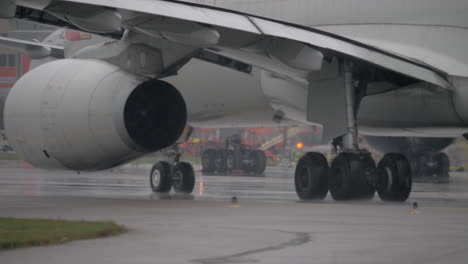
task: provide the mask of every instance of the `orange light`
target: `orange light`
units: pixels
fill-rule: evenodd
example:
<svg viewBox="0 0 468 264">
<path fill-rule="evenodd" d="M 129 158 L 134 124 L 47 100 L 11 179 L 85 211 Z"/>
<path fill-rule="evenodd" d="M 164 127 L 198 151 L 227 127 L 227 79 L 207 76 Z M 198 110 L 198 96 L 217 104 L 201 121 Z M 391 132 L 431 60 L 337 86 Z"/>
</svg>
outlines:
<svg viewBox="0 0 468 264">
<path fill-rule="evenodd" d="M 203 196 L 204 190 L 204 183 L 203 178 L 201 178 L 199 184 L 199 195 L 202 196 Z"/>
<path fill-rule="evenodd" d="M 305 145 L 301 142 L 300 142 L 296 143 L 297 150 L 298 149 L 302 149 L 304 146 Z"/>
</svg>

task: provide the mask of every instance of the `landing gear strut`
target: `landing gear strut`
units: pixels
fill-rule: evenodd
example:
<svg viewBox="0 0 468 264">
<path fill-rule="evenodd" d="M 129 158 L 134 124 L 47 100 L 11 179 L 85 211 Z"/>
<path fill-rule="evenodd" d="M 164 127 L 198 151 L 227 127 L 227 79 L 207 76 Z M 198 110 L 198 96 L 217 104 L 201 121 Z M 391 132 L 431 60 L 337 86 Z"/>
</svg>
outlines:
<svg viewBox="0 0 468 264">
<path fill-rule="evenodd" d="M 195 184 L 195 175 L 193 167 L 190 163 L 180 161 L 181 154 L 177 145 L 175 145 L 167 150 L 167 154 L 170 158 L 171 162 L 163 161 L 156 162 L 153 166 L 150 175 L 150 184 L 154 193 L 168 193 L 173 188 L 176 193 L 182 193 L 189 194 L 193 191 Z"/>
<path fill-rule="evenodd" d="M 306 153 L 298 162 L 295 173 L 295 182 L 296 192 L 301 200 L 324 199 L 329 190 L 334 200 L 367 199 L 373 199 L 376 190 L 383 201 L 403 201 L 407 199 L 411 190 L 412 180 L 411 169 L 408 161 L 402 154 L 387 154 L 379 163 L 377 167 L 369 152 L 359 148 L 356 116 L 360 99 L 355 98 L 357 93 L 353 78 L 352 65 L 349 61 L 344 63 L 347 121 L 347 134 L 333 140 L 334 149 L 342 151 L 332 160 L 330 168 L 324 155 L 319 153 Z"/>
</svg>

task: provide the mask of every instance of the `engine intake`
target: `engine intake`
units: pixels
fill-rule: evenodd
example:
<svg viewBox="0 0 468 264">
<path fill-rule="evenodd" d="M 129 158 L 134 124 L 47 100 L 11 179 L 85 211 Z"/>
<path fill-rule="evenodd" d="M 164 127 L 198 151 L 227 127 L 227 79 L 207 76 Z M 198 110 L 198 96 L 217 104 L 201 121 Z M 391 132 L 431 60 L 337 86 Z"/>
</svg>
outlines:
<svg viewBox="0 0 468 264">
<path fill-rule="evenodd" d="M 186 105 L 179 91 L 170 84 L 159 80 L 151 80 L 142 83 L 129 95 L 124 108 L 124 123 L 128 133 L 134 142 L 150 151 L 159 150 L 168 146 L 175 142 L 181 135 L 185 126 L 187 116 Z"/>
<path fill-rule="evenodd" d="M 107 169 L 143 155 L 170 146 L 181 136 L 187 121 L 187 111 L 184 99 L 176 88 L 169 83 L 159 80 L 150 80 L 127 73 L 115 66 L 101 61 L 65 59 L 48 63 L 40 66 L 23 76 L 10 91 L 5 104 L 5 126 L 8 139 L 18 154 L 33 165 L 44 168 L 68 169 L 81 171 Z"/>
</svg>

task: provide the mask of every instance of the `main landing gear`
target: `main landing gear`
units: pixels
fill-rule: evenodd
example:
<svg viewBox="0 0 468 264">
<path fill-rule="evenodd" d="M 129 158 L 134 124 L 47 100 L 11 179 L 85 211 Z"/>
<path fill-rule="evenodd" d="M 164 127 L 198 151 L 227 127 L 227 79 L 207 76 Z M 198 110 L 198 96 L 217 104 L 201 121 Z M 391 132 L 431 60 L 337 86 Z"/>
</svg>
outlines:
<svg viewBox="0 0 468 264">
<path fill-rule="evenodd" d="M 386 154 L 377 166 L 369 152 L 358 147 L 356 116 L 357 109 L 355 97 L 356 91 L 352 74 L 352 65 L 345 63 L 345 81 L 348 127 L 348 133 L 334 140 L 335 150 L 342 150 L 329 165 L 324 155 L 320 153 L 307 153 L 298 161 L 295 173 L 295 188 L 300 200 L 324 199 L 329 190 L 333 199 L 340 201 L 355 199 L 372 199 L 377 191 L 380 198 L 385 201 L 405 201 L 410 195 L 412 184 L 412 177 L 410 164 L 404 155 L 396 153 Z"/>
<path fill-rule="evenodd" d="M 181 162 L 180 159 L 181 153 L 176 145 L 168 150 L 168 154 L 171 159 L 171 162 L 165 161 L 159 161 L 153 165 L 150 175 L 150 184 L 154 193 L 168 193 L 173 188 L 176 193 L 191 194 L 195 185 L 195 175 L 194 170 L 191 164 L 186 162 Z"/>
</svg>

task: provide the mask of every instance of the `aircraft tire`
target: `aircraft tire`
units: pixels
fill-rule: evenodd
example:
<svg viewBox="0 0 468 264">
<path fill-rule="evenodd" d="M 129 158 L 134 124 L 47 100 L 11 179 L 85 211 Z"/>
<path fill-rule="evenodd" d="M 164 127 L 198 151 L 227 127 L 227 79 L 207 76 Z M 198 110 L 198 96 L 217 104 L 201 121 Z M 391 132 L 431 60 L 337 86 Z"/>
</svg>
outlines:
<svg viewBox="0 0 468 264">
<path fill-rule="evenodd" d="M 297 194 L 301 200 L 321 200 L 325 198 L 328 192 L 328 176 L 329 166 L 327 161 L 324 155 L 320 153 L 310 152 L 302 156 L 299 160 L 296 167 L 295 172 L 295 189 Z"/>
<path fill-rule="evenodd" d="M 333 160 L 330 167 L 329 180 L 328 179 L 330 193 L 335 201 L 344 201 L 354 199 L 372 199 L 374 195 L 375 191 L 367 176 L 375 171 L 375 164 L 371 156 L 367 153 L 354 153 L 342 152 Z"/>
<path fill-rule="evenodd" d="M 405 156 L 397 153 L 390 153 L 385 155 L 378 165 L 377 170 L 377 189 L 379 197 L 384 201 L 389 201 L 402 202 L 407 200 L 411 191 L 412 185 L 412 177 L 410 164 Z"/>
<path fill-rule="evenodd" d="M 173 185 L 175 192 L 180 193 L 190 194 L 193 190 L 195 185 L 195 175 L 194 170 L 191 164 L 186 162 L 181 162 L 175 166 L 174 169 L 173 181 Z"/>
<path fill-rule="evenodd" d="M 172 178 L 170 165 L 169 163 L 164 161 L 160 161 L 160 162 L 155 163 L 152 168 L 150 175 L 150 185 L 153 192 L 158 193 L 166 193 L 170 191 L 172 187 Z"/>
<path fill-rule="evenodd" d="M 424 171 L 424 166 L 423 161 L 422 161 L 420 156 L 418 155 L 409 155 L 407 156 L 410 163 L 412 174 L 413 178 L 419 177 L 423 177 L 425 172 Z"/>
<path fill-rule="evenodd" d="M 446 153 L 440 152 L 434 155 L 436 156 L 434 157 L 437 161 L 438 165 L 435 171 L 435 175 L 439 178 L 448 178 L 449 176 L 449 172 L 450 162 L 449 158 Z"/>
</svg>

